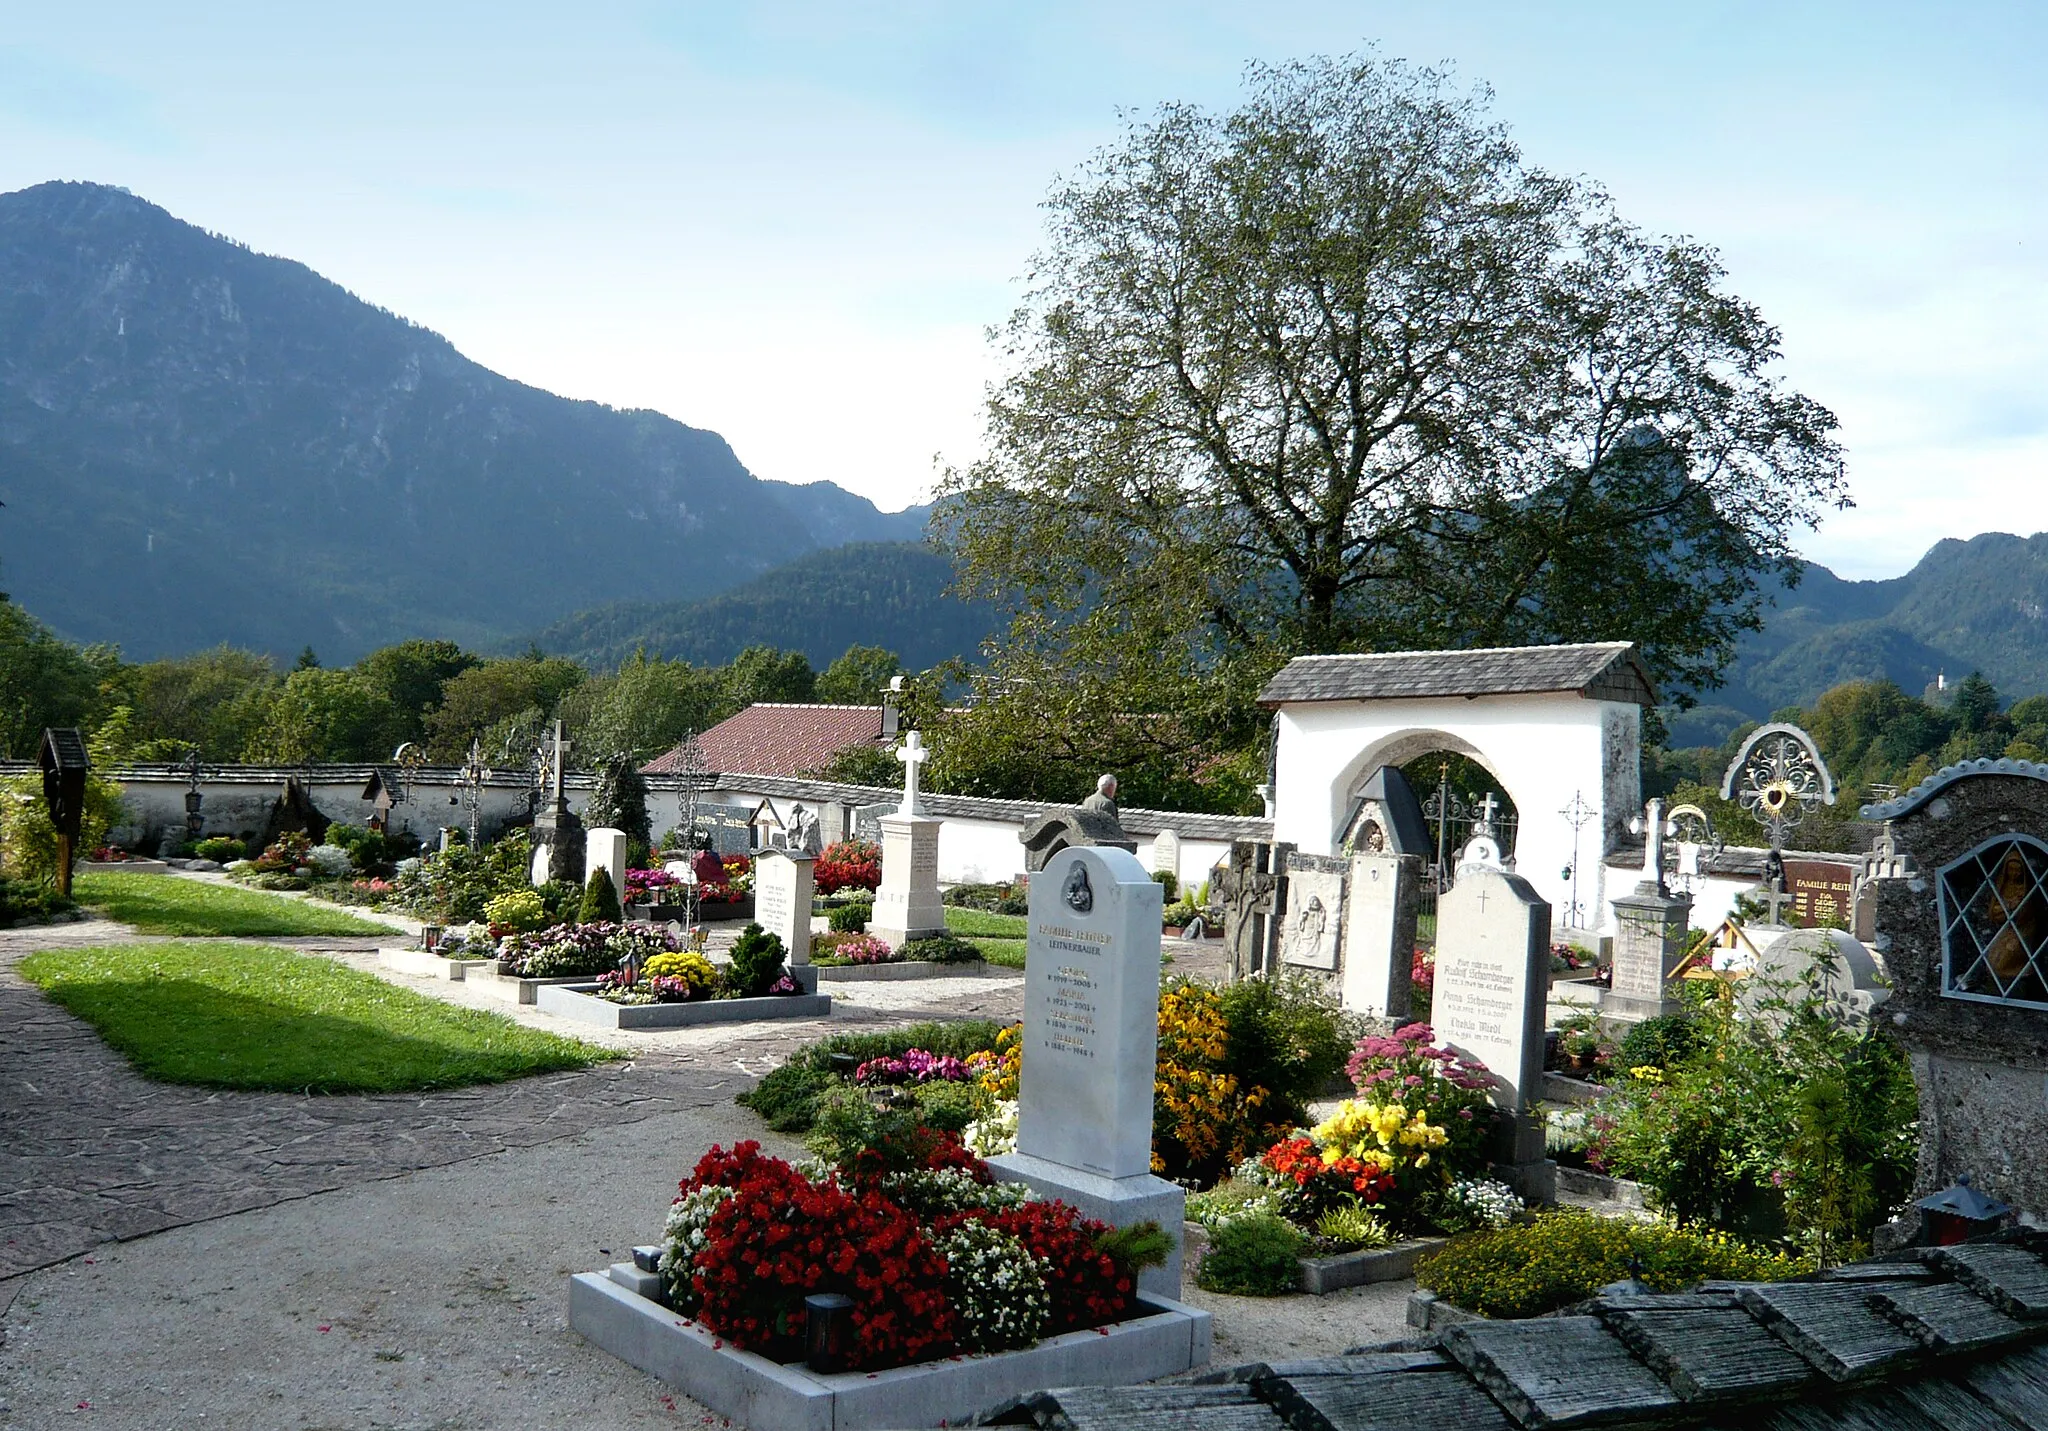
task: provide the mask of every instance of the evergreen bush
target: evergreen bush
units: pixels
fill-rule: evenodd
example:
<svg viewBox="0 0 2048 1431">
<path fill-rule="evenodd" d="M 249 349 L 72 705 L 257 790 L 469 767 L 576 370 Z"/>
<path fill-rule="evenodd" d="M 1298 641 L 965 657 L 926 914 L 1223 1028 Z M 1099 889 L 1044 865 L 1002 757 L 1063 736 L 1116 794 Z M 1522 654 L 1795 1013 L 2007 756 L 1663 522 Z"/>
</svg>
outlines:
<svg viewBox="0 0 2048 1431">
<path fill-rule="evenodd" d="M 1283 1218 L 1269 1214 L 1253 1214 L 1224 1222 L 1211 1233 L 1210 1246 L 1199 1267 L 1195 1281 L 1206 1291 L 1253 1296 L 1279 1296 L 1299 1289 L 1299 1258 L 1306 1239 Z"/>
<path fill-rule="evenodd" d="M 873 911 L 872 901 L 850 901 L 832 908 L 828 916 L 830 928 L 833 932 L 852 933 L 865 932 Z"/>
<path fill-rule="evenodd" d="M 601 865 L 591 871 L 583 895 L 578 916 L 583 923 L 601 922 L 615 923 L 623 921 L 623 911 L 617 890 L 606 867 Z"/>
<path fill-rule="evenodd" d="M 731 949 L 727 980 L 728 989 L 732 997 L 762 997 L 782 974 L 786 953 L 779 936 L 770 933 L 757 923 L 748 923 Z"/>
</svg>

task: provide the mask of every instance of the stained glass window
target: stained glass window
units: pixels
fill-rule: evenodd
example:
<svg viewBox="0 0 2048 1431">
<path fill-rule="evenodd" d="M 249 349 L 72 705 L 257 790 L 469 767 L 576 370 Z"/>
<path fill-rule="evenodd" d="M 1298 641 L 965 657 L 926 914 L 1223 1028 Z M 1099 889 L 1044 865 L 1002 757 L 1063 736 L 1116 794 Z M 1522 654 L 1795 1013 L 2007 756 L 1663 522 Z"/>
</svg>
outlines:
<svg viewBox="0 0 2048 1431">
<path fill-rule="evenodd" d="M 2031 838 L 2011 836 L 1992 840 L 1945 868 L 1940 875 L 1940 913 L 1943 942 L 1943 991 L 1948 997 L 2048 1006 L 2048 848 Z"/>
</svg>

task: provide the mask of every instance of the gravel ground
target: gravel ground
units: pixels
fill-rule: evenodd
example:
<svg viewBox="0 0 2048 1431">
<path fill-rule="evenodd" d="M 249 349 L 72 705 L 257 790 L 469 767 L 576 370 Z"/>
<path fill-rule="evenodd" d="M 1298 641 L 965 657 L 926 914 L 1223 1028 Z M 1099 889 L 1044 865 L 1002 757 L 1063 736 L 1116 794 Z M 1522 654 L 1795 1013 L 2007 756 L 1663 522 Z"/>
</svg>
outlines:
<svg viewBox="0 0 2048 1431">
<path fill-rule="evenodd" d="M 676 1182 L 707 1146 L 751 1137 L 790 1156 L 802 1150 L 722 1100 L 308 1195 L 114 1243 L 0 1284 L 0 1427 L 522 1428 L 700 1426 L 712 1418 L 688 1398 L 586 1344 L 566 1327 L 567 1276 L 623 1258 L 632 1243 L 655 1240 Z M 1401 1335 L 1407 1282 L 1312 1298 L 1252 1299 L 1185 1293 L 1216 1316 L 1215 1365 L 1321 1354 Z M 939 1014 L 1016 1018 L 1021 1011 L 1021 977 L 1009 974 L 836 988 L 832 1028 L 894 1024 Z M 663 1059 L 758 1076 L 827 1025 L 795 1022 L 653 1033 L 572 1032 Z M 372 940 L 280 939 L 433 995 L 565 1032 L 565 1023 L 444 981 L 414 980 L 378 966 Z M 0 936 L 0 968 L 27 947 L 110 942 L 135 936 L 97 921 Z M 1214 946 L 1177 949 L 1176 971 L 1212 973 Z M 76 1138 L 89 1147 L 95 1136 L 90 1109 L 79 1110 Z"/>
<path fill-rule="evenodd" d="M 0 1426 L 379 1428 L 629 1428 L 703 1425 L 704 1410 L 676 1391 L 590 1347 L 566 1327 L 567 1276 L 623 1258 L 633 1242 L 654 1240 L 675 1182 L 704 1147 L 751 1136 L 787 1155 L 801 1150 L 730 1105 L 647 1118 L 614 1135 L 600 1131 L 156 1234 L 19 1279 L 0 1354 Z M 1325 1353 L 1400 1335 L 1405 1282 L 1317 1298 L 1250 1299 L 1187 1293 L 1216 1315 L 1216 1365 Z"/>
</svg>

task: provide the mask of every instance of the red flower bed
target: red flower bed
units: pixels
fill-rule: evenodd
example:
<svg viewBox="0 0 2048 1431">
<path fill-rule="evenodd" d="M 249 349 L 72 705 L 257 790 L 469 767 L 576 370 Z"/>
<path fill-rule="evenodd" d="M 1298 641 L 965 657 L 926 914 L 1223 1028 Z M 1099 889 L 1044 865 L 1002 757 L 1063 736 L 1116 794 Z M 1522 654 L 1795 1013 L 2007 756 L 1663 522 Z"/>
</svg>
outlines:
<svg viewBox="0 0 2048 1431">
<path fill-rule="evenodd" d="M 847 840 L 825 847 L 814 866 L 814 884 L 820 894 L 830 895 L 846 888 L 878 889 L 881 876 L 881 850 L 876 843 L 864 840 Z"/>
<path fill-rule="evenodd" d="M 747 1141 L 728 1151 L 715 1147 L 703 1157 L 683 1190 L 718 1184 L 734 1190 L 709 1223 L 709 1244 L 696 1260 L 691 1286 L 702 1300 L 699 1320 L 740 1347 L 784 1358 L 801 1353 L 805 1328 L 804 1296 L 835 1291 L 853 1298 L 854 1364 L 869 1368 L 917 1362 L 951 1343 L 954 1319 L 943 1289 L 948 1265 L 930 1244 L 915 1217 L 871 1191 L 857 1197 L 833 1181 L 812 1183 L 787 1162 L 760 1155 L 758 1143 Z"/>
</svg>

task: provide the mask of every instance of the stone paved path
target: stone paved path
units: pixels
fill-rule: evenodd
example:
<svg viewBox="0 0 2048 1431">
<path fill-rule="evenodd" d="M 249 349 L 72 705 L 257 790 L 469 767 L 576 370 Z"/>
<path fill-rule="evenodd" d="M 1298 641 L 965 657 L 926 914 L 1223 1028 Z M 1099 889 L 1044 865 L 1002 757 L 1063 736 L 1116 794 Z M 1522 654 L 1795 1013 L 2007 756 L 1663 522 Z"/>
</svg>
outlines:
<svg viewBox="0 0 2048 1431">
<path fill-rule="evenodd" d="M 694 1048 L 679 1045 L 673 1035 L 626 1063 L 426 1094 L 324 1097 L 208 1090 L 152 1082 L 136 1074 L 88 1025 L 45 1000 L 13 967 L 28 951 L 136 940 L 123 926 L 98 921 L 0 933 L 0 1306 L 12 1295 L 5 1279 L 87 1252 L 95 1246 L 358 1184 L 729 1100 L 794 1048 L 826 1031 L 818 1022 L 728 1027 Z M 832 1027 L 897 1024 L 932 1011 L 844 1004 L 831 1020 Z M 376 942 L 328 939 L 253 940 L 333 953 L 348 963 L 368 963 Z M 423 992 L 455 994 L 460 987 L 394 979 Z M 1007 981 L 989 1003 L 1009 1003 Z"/>
</svg>

